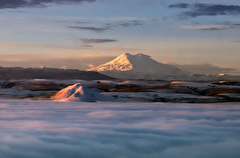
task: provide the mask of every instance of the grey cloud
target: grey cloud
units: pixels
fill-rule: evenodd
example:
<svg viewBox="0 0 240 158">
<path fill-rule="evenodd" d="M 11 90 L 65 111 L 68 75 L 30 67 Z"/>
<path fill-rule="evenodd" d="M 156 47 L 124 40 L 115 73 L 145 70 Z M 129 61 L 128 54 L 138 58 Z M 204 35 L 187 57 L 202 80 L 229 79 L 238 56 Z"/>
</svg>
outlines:
<svg viewBox="0 0 240 158">
<path fill-rule="evenodd" d="M 181 28 L 190 29 L 204 31 L 217 31 L 222 30 L 233 29 L 240 28 L 240 24 L 238 23 L 231 22 L 229 21 L 225 21 L 227 22 L 216 23 L 213 25 L 198 25 L 200 24 L 194 25 L 186 25 L 178 26 Z"/>
<path fill-rule="evenodd" d="M 70 26 L 69 28 L 75 29 L 79 29 L 84 30 L 93 31 L 97 33 L 100 33 L 109 29 L 111 28 L 107 27 L 103 28 L 92 27 L 88 27 L 74 26 Z"/>
<path fill-rule="evenodd" d="M 143 25 L 142 21 L 138 20 L 134 20 L 132 21 L 128 21 L 113 23 L 108 23 L 105 25 L 111 28 L 118 27 L 125 27 L 138 26 L 142 26 Z"/>
<path fill-rule="evenodd" d="M 143 25 L 141 21 L 133 20 L 135 21 L 129 21 L 114 23 L 106 23 L 105 26 L 101 27 L 97 27 L 85 26 L 70 26 L 67 28 L 76 29 L 85 30 L 92 31 L 98 33 L 105 32 L 103 31 L 109 30 L 113 28 L 120 27 L 126 27 L 137 26 L 141 26 Z M 77 24 L 88 24 L 88 22 L 80 22 Z"/>
<path fill-rule="evenodd" d="M 238 25 L 226 25 L 226 27 L 219 28 L 215 27 L 212 27 L 200 29 L 197 30 L 208 31 L 213 31 L 224 30 L 234 28 L 239 28 L 240 26 Z"/>
<path fill-rule="evenodd" d="M 46 7 L 45 3 L 46 4 L 51 3 L 61 4 L 64 3 L 68 4 L 70 3 L 74 3 L 91 2 L 95 2 L 95 0 L 1 0 L 0 3 L 0 8 L 2 9 L 6 8 L 10 8 L 14 9 L 22 7 Z"/>
<path fill-rule="evenodd" d="M 90 44 L 105 43 L 118 42 L 117 40 L 113 39 L 86 39 L 85 38 L 81 39 L 82 43 L 85 44 Z"/>
<path fill-rule="evenodd" d="M 233 28 L 237 28 L 240 27 L 240 23 L 233 22 L 227 21 L 221 23 L 217 23 L 220 24 L 228 26 Z"/>
<path fill-rule="evenodd" d="M 197 30 L 207 31 L 211 31 L 224 30 L 229 28 L 217 28 L 214 27 L 210 28 L 199 29 Z"/>
<path fill-rule="evenodd" d="M 209 31 L 224 30 L 232 28 L 230 27 L 232 26 L 218 25 L 184 25 L 182 26 L 178 26 L 181 28 L 188 29 L 204 31 Z"/>
<path fill-rule="evenodd" d="M 90 24 L 92 22 L 82 21 L 78 21 L 74 23 L 78 24 Z"/>
<path fill-rule="evenodd" d="M 170 8 L 188 8 L 192 5 L 185 3 L 179 3 L 177 4 L 173 4 L 168 7 Z"/>
<path fill-rule="evenodd" d="M 209 31 L 224 30 L 229 29 L 240 28 L 240 24 L 238 23 L 226 22 L 222 22 L 224 23 L 217 23 L 223 26 L 226 26 L 221 28 L 211 27 L 213 28 L 209 27 L 211 28 L 199 29 L 205 31 Z"/>
<path fill-rule="evenodd" d="M 232 26 L 218 27 L 217 27 L 211 26 L 213 27 L 204 28 L 200 28 L 196 30 L 205 31 L 213 31 L 224 30 L 232 28 Z"/>
<path fill-rule="evenodd" d="M 28 2 L 24 0 L 1 0 L 0 3 L 0 7 L 1 9 L 6 8 L 15 8 L 27 6 L 29 2 Z"/>
<path fill-rule="evenodd" d="M 119 26 L 127 27 L 134 26 L 142 26 L 143 24 L 139 21 L 127 21 L 129 22 L 124 22 L 116 24 Z"/>
<path fill-rule="evenodd" d="M 240 13 L 240 6 L 236 5 L 230 5 L 212 4 L 207 4 L 201 3 L 195 4 L 191 5 L 193 4 L 181 3 L 177 3 L 179 4 L 174 4 L 169 6 L 169 8 L 187 8 L 191 10 L 189 11 L 182 12 L 179 16 L 181 17 L 179 18 L 190 17 L 207 16 L 227 15 L 239 15 Z"/>
<path fill-rule="evenodd" d="M 72 22 L 71 20 L 54 20 L 51 22 L 64 23 L 68 23 L 81 24 L 89 24 L 92 22 L 84 21 L 76 21 Z"/>
</svg>

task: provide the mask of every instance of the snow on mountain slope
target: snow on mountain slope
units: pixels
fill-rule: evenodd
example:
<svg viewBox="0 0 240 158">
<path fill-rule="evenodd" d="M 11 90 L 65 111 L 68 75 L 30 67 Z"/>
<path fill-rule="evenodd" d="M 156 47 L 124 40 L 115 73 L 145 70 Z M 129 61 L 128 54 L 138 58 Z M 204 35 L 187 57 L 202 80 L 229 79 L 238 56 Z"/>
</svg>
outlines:
<svg viewBox="0 0 240 158">
<path fill-rule="evenodd" d="M 97 71 L 103 74 L 108 75 L 112 77 L 126 79 L 179 79 L 190 75 L 190 73 L 181 70 L 171 65 L 163 64 L 158 62 L 154 60 L 149 56 L 144 54 L 138 54 L 132 55 L 128 53 L 126 53 L 119 56 L 113 60 L 107 63 L 94 68 L 88 69 L 88 71 Z"/>
<path fill-rule="evenodd" d="M 63 89 L 57 93 L 52 97 L 50 98 L 53 100 L 63 102 L 74 101 L 89 102 L 104 101 L 108 101 L 108 99 L 103 95 L 91 89 L 90 89 L 86 86 L 79 83 L 78 83 Z"/>
<path fill-rule="evenodd" d="M 131 55 L 127 53 L 126 53 L 124 54 L 123 54 L 119 56 L 113 60 L 105 64 L 103 64 L 97 67 L 90 69 L 88 70 L 93 71 L 110 71 L 114 70 L 121 71 L 128 71 L 134 68 L 133 67 L 133 66 L 129 60 L 129 58 Z"/>
</svg>

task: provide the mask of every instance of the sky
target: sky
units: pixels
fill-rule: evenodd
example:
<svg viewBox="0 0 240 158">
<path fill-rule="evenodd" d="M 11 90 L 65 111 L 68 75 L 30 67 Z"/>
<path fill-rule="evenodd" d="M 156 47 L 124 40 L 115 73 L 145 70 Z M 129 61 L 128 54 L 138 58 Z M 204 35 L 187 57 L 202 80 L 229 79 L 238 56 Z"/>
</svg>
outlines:
<svg viewBox="0 0 240 158">
<path fill-rule="evenodd" d="M 71 68 L 84 69 L 104 63 L 123 53 L 141 53 L 150 55 L 154 59 L 163 63 L 169 63 L 189 69 L 199 67 L 203 70 L 215 70 L 240 74 L 240 15 L 240 0 L 120 0 L 14 0 L 2 0 L 0 3 L 0 66 L 7 66 L 35 67 L 44 66 L 62 68 Z"/>
</svg>

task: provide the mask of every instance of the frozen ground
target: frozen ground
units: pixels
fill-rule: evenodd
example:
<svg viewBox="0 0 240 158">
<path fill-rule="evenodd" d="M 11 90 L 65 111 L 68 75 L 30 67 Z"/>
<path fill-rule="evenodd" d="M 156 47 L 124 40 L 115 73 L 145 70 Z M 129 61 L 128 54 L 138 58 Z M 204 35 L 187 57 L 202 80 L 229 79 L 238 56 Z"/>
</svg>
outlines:
<svg viewBox="0 0 240 158">
<path fill-rule="evenodd" d="M 196 82 L 187 82 L 175 81 L 171 82 L 167 81 L 157 81 L 135 80 L 95 80 L 91 81 L 77 80 L 52 80 L 37 79 L 33 80 L 20 80 L 0 81 L 0 99 L 6 98 L 15 99 L 49 100 L 50 99 L 69 101 L 67 100 L 84 101 L 85 100 L 96 101 L 130 102 L 160 102 L 183 103 L 207 103 L 230 102 L 240 102 L 240 81 L 233 82 L 228 81 Z M 68 94 L 68 91 L 71 91 L 69 98 L 63 97 L 62 99 L 58 94 L 64 91 Z M 85 87 L 80 89 L 71 87 L 77 83 Z M 59 92 L 56 97 L 56 92 Z"/>
<path fill-rule="evenodd" d="M 191 104 L 157 103 L 92 103 L 70 102 L 34 101 L 14 100 L 0 100 L 0 157 L 3 158 L 240 158 L 240 107 L 239 103 L 212 104 Z"/>
</svg>

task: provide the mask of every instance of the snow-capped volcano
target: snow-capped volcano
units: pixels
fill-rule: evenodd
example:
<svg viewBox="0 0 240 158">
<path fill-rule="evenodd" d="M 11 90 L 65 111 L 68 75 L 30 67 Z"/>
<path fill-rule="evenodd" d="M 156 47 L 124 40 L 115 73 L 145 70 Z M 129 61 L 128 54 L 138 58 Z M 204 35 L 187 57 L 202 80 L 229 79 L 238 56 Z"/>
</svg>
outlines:
<svg viewBox="0 0 240 158">
<path fill-rule="evenodd" d="M 104 101 L 108 101 L 108 98 L 107 98 L 103 95 L 91 89 L 90 89 L 86 86 L 79 83 L 77 83 L 75 84 L 70 86 L 63 89 L 57 93 L 53 96 L 50 98 L 53 100 L 63 102 L 74 101 L 87 102 Z"/>
<path fill-rule="evenodd" d="M 97 71 L 101 73 L 112 77 L 124 79 L 179 79 L 187 76 L 191 74 L 189 73 L 181 70 L 171 65 L 163 64 L 158 62 L 154 60 L 149 56 L 144 54 L 138 54 L 132 55 L 128 53 L 126 53 L 119 56 L 113 60 L 105 64 L 104 64 L 87 70 L 90 71 Z"/>
</svg>

